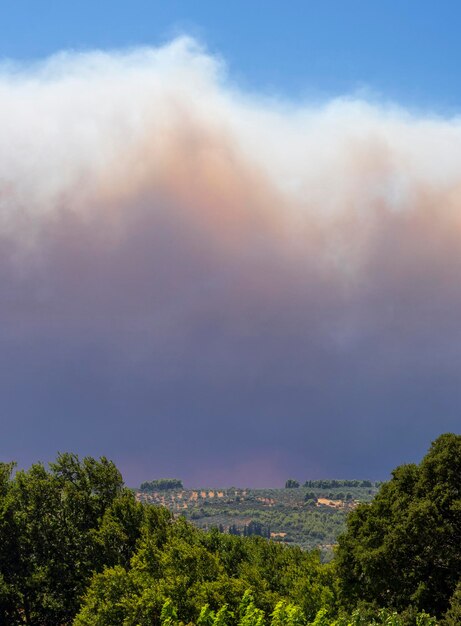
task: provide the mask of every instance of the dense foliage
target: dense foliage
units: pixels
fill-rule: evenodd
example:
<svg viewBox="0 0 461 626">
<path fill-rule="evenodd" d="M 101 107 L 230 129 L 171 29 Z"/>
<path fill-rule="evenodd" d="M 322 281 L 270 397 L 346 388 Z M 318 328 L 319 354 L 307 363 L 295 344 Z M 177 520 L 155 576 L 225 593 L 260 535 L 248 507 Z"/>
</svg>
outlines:
<svg viewBox="0 0 461 626">
<path fill-rule="evenodd" d="M 62 454 L 48 471 L 40 464 L 33 465 L 28 471 L 18 471 L 12 479 L 13 464 L 0 464 L 0 623 L 9 625 L 22 624 L 47 625 L 54 626 L 71 622 L 80 605 L 81 599 L 93 573 L 107 565 L 127 566 L 140 536 L 142 525 L 165 514 L 161 511 L 136 504 L 131 493 L 123 488 L 121 475 L 113 463 L 102 457 L 99 461 L 86 457 L 81 463 L 75 455 Z"/>
<path fill-rule="evenodd" d="M 323 605 L 333 606 L 335 599 L 335 586 L 331 568 L 322 566 L 316 554 L 286 547 L 256 537 L 244 538 L 220 533 L 216 530 L 206 533 L 195 528 L 181 518 L 145 535 L 129 568 L 117 567 L 108 569 L 95 577 L 85 599 L 85 604 L 76 622 L 80 626 L 126 624 L 151 626 L 159 618 L 164 601 L 170 599 L 177 610 L 178 618 L 185 623 L 196 621 L 204 604 L 217 611 L 226 604 L 230 612 L 235 613 L 245 590 L 252 588 L 257 608 L 269 614 L 280 600 L 286 599 L 299 607 L 312 620 Z"/>
<path fill-rule="evenodd" d="M 405 626 L 406 619 L 394 611 L 383 609 L 373 611 L 360 609 L 356 609 L 350 614 L 343 613 L 334 617 L 327 608 L 320 609 L 312 620 L 308 620 L 300 607 L 284 600 L 278 601 L 271 613 L 267 614 L 257 606 L 253 594 L 247 589 L 234 612 L 226 603 L 215 611 L 207 603 L 200 608 L 195 622 L 196 626 L 226 626 L 230 625 L 241 626 Z M 117 613 L 113 613 L 114 602 L 112 601 L 103 609 L 96 612 L 86 606 L 76 618 L 75 626 L 88 626 L 96 624 L 100 626 L 111 626 L 115 624 L 150 626 L 153 613 L 143 614 L 136 605 L 136 599 L 132 597 L 123 598 L 118 605 L 119 609 Z M 166 599 L 160 611 L 159 621 L 161 626 L 184 626 L 184 622 L 179 619 L 178 612 L 171 599 Z M 414 615 L 415 626 L 437 626 L 436 619 L 422 611 Z"/>
<path fill-rule="evenodd" d="M 347 488 L 369 488 L 376 487 L 380 486 L 381 482 L 373 482 L 369 480 L 340 480 L 335 479 L 331 480 L 309 480 L 304 483 L 304 487 L 312 489 L 326 489 Z"/>
<path fill-rule="evenodd" d="M 446 434 L 436 439 L 420 465 L 402 465 L 393 472 L 392 479 L 384 485 L 371 504 L 358 506 L 348 517 L 347 532 L 340 539 L 336 560 L 343 591 L 343 599 L 351 606 L 360 599 L 399 610 L 415 607 L 441 616 L 446 610 L 461 578 L 461 436 Z"/>
<path fill-rule="evenodd" d="M 204 532 L 164 508 L 138 503 L 133 492 L 124 488 L 119 472 L 108 459 L 79 458 L 70 454 L 61 455 L 47 470 L 41 463 L 15 473 L 13 464 L 0 464 L 0 623 L 5 625 L 64 626 L 171 626 L 190 623 L 200 626 L 429 626 L 436 623 L 453 626 L 461 624 L 461 436 L 444 435 L 435 442 L 421 464 L 398 467 L 371 503 L 359 505 L 350 515 L 334 561 L 323 565 L 317 551 L 310 552 L 255 536 L 239 536 L 212 530 Z"/>
</svg>

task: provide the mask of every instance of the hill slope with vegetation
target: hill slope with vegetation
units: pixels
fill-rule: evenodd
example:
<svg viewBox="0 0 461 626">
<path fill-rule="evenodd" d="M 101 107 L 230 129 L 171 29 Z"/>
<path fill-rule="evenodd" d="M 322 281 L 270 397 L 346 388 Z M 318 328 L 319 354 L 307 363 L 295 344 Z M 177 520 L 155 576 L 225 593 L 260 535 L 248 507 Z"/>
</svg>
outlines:
<svg viewBox="0 0 461 626">
<path fill-rule="evenodd" d="M 245 536 L 258 535 L 280 542 L 299 546 L 305 549 L 320 548 L 325 560 L 332 556 L 332 547 L 345 528 L 347 514 L 360 503 L 369 502 L 378 491 L 378 484 L 367 480 L 317 480 L 307 482 L 302 486 L 279 489 L 177 489 L 163 490 L 141 489 L 136 491 L 136 498 L 141 502 L 166 506 L 175 516 L 182 515 L 196 526 L 205 530 L 216 528 L 222 532 Z"/>
</svg>

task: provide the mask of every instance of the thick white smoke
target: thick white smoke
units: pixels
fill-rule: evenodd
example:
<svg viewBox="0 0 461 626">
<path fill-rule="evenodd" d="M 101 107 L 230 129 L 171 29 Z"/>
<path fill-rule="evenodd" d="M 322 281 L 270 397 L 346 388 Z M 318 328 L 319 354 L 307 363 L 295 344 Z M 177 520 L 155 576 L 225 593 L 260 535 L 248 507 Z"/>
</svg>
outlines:
<svg viewBox="0 0 461 626">
<path fill-rule="evenodd" d="M 126 448 L 138 451 L 140 433 L 158 433 L 174 447 L 208 437 L 214 442 L 211 464 L 222 458 L 219 441 L 229 441 L 228 456 L 242 445 L 242 465 L 282 445 L 278 464 L 285 471 L 293 457 L 300 467 L 316 447 L 304 449 L 300 442 L 309 434 L 337 433 L 332 450 L 350 429 L 352 440 L 365 431 L 370 440 L 401 422 L 401 410 L 405 410 L 403 429 L 410 438 L 423 421 L 431 434 L 441 426 L 423 409 L 433 383 L 434 411 L 445 410 L 444 428 L 453 423 L 459 365 L 461 297 L 461 120 L 418 115 L 402 109 L 346 98 L 314 106 L 249 96 L 233 86 L 222 63 L 188 39 L 179 39 L 162 48 L 109 53 L 61 54 L 33 66 L 3 64 L 0 73 L 0 316 L 6 389 L 12 390 L 5 409 L 33 434 L 21 447 L 32 447 L 37 430 L 48 432 L 54 423 L 51 447 L 86 446 L 70 425 L 92 413 L 109 413 L 116 434 L 132 418 L 132 443 L 117 435 L 109 442 L 116 455 Z M 98 451 L 108 435 L 102 417 L 94 435 Z M 56 416 L 66 403 L 74 406 L 67 419 Z M 237 434 L 244 423 L 248 440 L 247 449 Z M 290 436 L 279 433 L 279 424 L 287 425 Z"/>
</svg>

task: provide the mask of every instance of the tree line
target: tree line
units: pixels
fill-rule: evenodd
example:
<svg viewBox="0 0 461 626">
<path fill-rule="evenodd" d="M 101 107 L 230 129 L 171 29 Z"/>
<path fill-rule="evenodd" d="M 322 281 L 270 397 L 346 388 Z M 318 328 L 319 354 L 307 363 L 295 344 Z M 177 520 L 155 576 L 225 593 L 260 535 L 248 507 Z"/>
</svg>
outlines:
<svg viewBox="0 0 461 626">
<path fill-rule="evenodd" d="M 182 517 L 174 518 L 167 509 L 137 502 L 131 490 L 125 488 L 119 471 L 111 461 L 63 453 L 47 468 L 41 463 L 17 472 L 13 464 L 0 464 L 0 623 L 10 626 L 28 625 L 39 626 L 177 626 L 191 623 L 200 626 L 337 626 L 375 624 L 406 626 L 437 624 L 457 626 L 461 623 L 461 436 L 449 434 L 438 437 L 421 463 L 399 466 L 371 503 L 360 505 L 348 515 L 346 531 L 341 537 L 332 563 L 321 564 L 318 552 L 282 545 L 254 535 L 246 537 L 196 529 Z"/>
<path fill-rule="evenodd" d="M 172 478 L 163 478 L 150 481 L 143 482 L 140 486 L 140 491 L 152 492 L 168 490 L 175 489 L 183 489 L 183 484 L 181 480 Z"/>
<path fill-rule="evenodd" d="M 373 482 L 369 480 L 339 480 L 335 479 L 329 480 L 321 479 L 323 480 L 308 480 L 304 482 L 303 487 L 307 488 L 316 489 L 349 488 L 366 488 L 379 487 L 382 483 L 379 481 Z M 300 482 L 291 478 L 286 481 L 285 488 L 300 488 Z"/>
</svg>

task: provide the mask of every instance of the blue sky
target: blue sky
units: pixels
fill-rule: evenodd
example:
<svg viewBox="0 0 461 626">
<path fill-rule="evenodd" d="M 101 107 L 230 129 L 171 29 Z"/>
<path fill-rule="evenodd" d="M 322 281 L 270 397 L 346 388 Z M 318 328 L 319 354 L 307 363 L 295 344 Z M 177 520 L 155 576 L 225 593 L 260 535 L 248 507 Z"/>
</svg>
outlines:
<svg viewBox="0 0 461 626">
<path fill-rule="evenodd" d="M 293 0 L 289 2 L 266 0 L 203 1 L 107 0 L 89 1 L 1 0 L 0 5 L 0 57 L 23 59 L 40 58 L 62 49 L 120 48 L 143 44 L 158 45 L 181 33 L 188 33 L 203 41 L 212 54 L 221 54 L 228 64 L 232 78 L 247 89 L 297 99 L 323 99 L 334 95 L 367 90 L 368 97 L 392 100 L 413 108 L 453 114 L 461 108 L 461 82 L 459 78 L 461 4 L 455 1 L 417 1 L 325 0 L 318 2 Z"/>
</svg>

